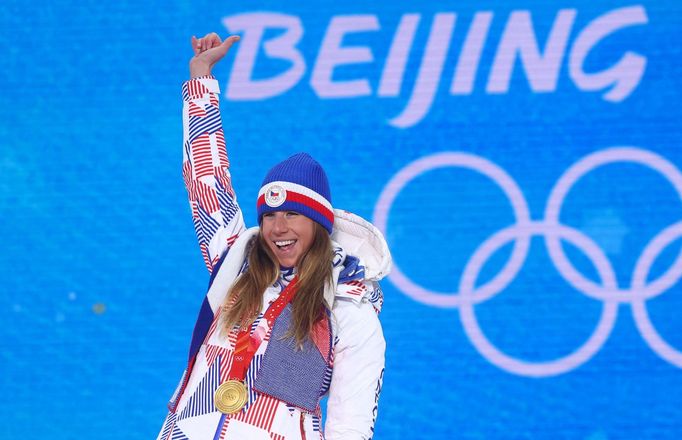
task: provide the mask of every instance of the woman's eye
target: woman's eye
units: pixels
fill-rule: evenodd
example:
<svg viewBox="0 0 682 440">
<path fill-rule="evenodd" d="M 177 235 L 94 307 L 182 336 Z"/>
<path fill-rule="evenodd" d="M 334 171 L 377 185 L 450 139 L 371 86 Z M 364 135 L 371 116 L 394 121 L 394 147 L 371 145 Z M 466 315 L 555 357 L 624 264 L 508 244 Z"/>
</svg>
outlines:
<svg viewBox="0 0 682 440">
<path fill-rule="evenodd" d="M 286 213 L 288 217 L 289 216 L 296 216 L 300 215 L 296 212 L 290 211 Z"/>
<path fill-rule="evenodd" d="M 269 218 L 274 216 L 274 214 L 272 213 L 266 213 L 262 216 L 265 217 Z"/>
</svg>

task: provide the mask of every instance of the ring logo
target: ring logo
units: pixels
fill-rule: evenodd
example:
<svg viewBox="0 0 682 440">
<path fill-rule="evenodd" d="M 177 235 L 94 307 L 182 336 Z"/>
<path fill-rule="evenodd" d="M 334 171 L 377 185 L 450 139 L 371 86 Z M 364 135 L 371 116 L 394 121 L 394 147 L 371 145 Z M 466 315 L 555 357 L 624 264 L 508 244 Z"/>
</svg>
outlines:
<svg viewBox="0 0 682 440">
<path fill-rule="evenodd" d="M 538 42 L 529 10 L 518 10 L 510 12 L 498 41 L 491 67 L 482 70 L 489 72 L 485 88 L 487 94 L 508 94 L 514 68 L 518 61 L 533 93 L 547 93 L 556 91 L 562 65 L 566 59 L 568 75 L 579 90 L 590 92 L 603 91 L 602 99 L 611 102 L 621 102 L 635 90 L 643 77 L 647 60 L 644 56 L 627 50 L 613 65 L 600 71 L 587 73 L 584 69 L 585 60 L 601 41 L 625 28 L 646 24 L 648 20 L 644 6 L 638 5 L 611 10 L 594 19 L 581 29 L 573 29 L 578 10 L 565 8 L 558 11 L 545 42 Z M 363 34 L 382 31 L 377 15 L 333 15 L 328 25 L 312 68 L 309 85 L 320 99 L 355 98 L 375 95 L 381 98 L 401 97 L 406 69 L 414 44 L 422 19 L 421 14 L 403 14 L 395 30 L 385 60 L 376 60 L 371 47 L 363 45 L 343 45 L 343 39 L 353 34 Z M 304 35 L 304 27 L 299 17 L 280 13 L 254 12 L 226 16 L 222 21 L 229 33 L 242 35 L 226 88 L 228 100 L 265 100 L 286 93 L 301 81 L 307 69 L 306 59 L 298 47 Z M 429 113 L 442 80 L 449 80 L 449 95 L 472 95 L 484 48 L 495 43 L 488 35 L 495 13 L 484 11 L 475 13 L 459 50 L 454 72 L 443 72 L 449 54 L 458 14 L 448 12 L 438 13 L 433 17 L 414 85 L 406 105 L 402 112 L 387 122 L 394 127 L 405 128 L 414 126 Z M 335 68 L 350 65 L 367 65 L 381 70 L 378 86 L 374 91 L 368 79 L 333 80 Z M 258 56 L 285 61 L 289 67 L 268 77 L 253 74 Z M 264 38 L 267 29 L 285 30 L 270 39 Z"/>
<path fill-rule="evenodd" d="M 390 210 L 399 193 L 414 179 L 430 170 L 449 167 L 459 167 L 473 170 L 489 178 L 500 187 L 509 200 L 515 217 L 515 223 L 493 234 L 478 246 L 465 265 L 460 279 L 458 292 L 446 293 L 432 291 L 412 281 L 400 269 L 395 261 L 388 279 L 401 291 L 418 302 L 439 307 L 458 308 L 462 324 L 469 340 L 482 356 L 496 366 L 511 373 L 532 377 L 545 377 L 569 372 L 591 359 L 604 345 L 615 325 L 620 304 L 629 304 L 639 333 L 653 351 L 672 365 L 682 369 L 682 349 L 677 349 L 662 338 L 650 320 L 645 302 L 667 291 L 682 279 L 682 252 L 664 274 L 653 280 L 649 280 L 651 267 L 665 249 L 682 237 L 682 221 L 677 221 L 665 228 L 648 243 L 637 260 L 629 287 L 619 287 L 615 269 L 604 251 L 583 232 L 560 223 L 560 212 L 565 198 L 573 186 L 585 175 L 598 168 L 614 163 L 632 163 L 646 167 L 662 175 L 672 186 L 682 202 L 682 172 L 666 159 L 650 151 L 631 147 L 621 147 L 602 150 L 584 157 L 572 166 L 561 176 L 551 192 L 547 202 L 543 220 L 531 220 L 526 199 L 517 184 L 504 170 L 488 160 L 472 154 L 456 152 L 434 154 L 414 161 L 398 172 L 385 186 L 375 207 L 373 218 L 375 225 L 386 234 Z M 490 299 L 507 288 L 521 270 L 529 251 L 530 240 L 534 235 L 543 237 L 552 263 L 563 278 L 576 290 L 603 303 L 601 315 L 591 336 L 579 347 L 567 355 L 550 361 L 532 362 L 511 357 L 494 346 L 484 334 L 476 318 L 474 306 Z M 510 257 L 498 275 L 478 287 L 476 282 L 483 266 L 497 251 L 510 242 L 515 242 Z M 562 241 L 568 242 L 588 257 L 601 281 L 597 283 L 580 273 L 568 259 L 562 248 Z"/>
</svg>

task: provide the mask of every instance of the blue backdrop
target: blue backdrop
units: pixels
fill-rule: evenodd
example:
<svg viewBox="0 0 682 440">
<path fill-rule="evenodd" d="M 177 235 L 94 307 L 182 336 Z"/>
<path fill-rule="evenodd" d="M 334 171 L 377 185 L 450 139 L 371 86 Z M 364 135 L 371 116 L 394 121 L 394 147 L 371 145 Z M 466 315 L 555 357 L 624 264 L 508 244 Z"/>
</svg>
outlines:
<svg viewBox="0 0 682 440">
<path fill-rule="evenodd" d="M 167 402 L 182 371 L 190 334 L 208 277 L 196 244 L 181 174 L 181 83 L 188 75 L 189 37 L 213 31 L 242 34 L 242 40 L 215 72 L 223 90 L 222 107 L 235 187 L 249 225 L 255 224 L 255 197 L 262 177 L 271 165 L 302 149 L 313 154 L 329 172 L 336 207 L 348 209 L 376 223 L 386 234 L 396 266 L 384 284 L 385 304 L 381 317 L 389 347 L 375 438 L 577 438 L 586 440 L 682 437 L 682 325 L 677 317 L 682 306 L 682 157 L 681 137 L 682 7 L 678 1 L 492 1 L 367 3 L 362 1 L 297 3 L 274 1 L 24 2 L 9 0 L 0 12 L 0 43 L 3 48 L 0 163 L 0 275 L 3 287 L 0 303 L 1 438 L 153 438 L 160 428 Z"/>
</svg>

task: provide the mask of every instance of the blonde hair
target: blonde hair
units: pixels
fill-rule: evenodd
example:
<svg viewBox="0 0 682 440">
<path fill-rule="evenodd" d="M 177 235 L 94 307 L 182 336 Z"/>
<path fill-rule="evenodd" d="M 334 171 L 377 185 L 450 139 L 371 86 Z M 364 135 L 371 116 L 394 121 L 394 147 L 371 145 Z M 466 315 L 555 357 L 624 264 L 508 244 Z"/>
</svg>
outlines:
<svg viewBox="0 0 682 440">
<path fill-rule="evenodd" d="M 314 238 L 310 247 L 302 257 L 296 269 L 298 278 L 296 295 L 292 301 L 292 323 L 287 335 L 295 338 L 297 347 L 302 347 L 303 342 L 309 337 L 315 323 L 325 316 L 325 309 L 330 309 L 331 305 L 327 304 L 324 299 L 324 290 L 332 285 L 332 273 L 333 251 L 330 236 L 325 228 L 315 222 Z M 228 292 L 223 304 L 224 315 L 223 322 L 223 330 L 228 333 L 237 325 L 247 329 L 257 317 L 261 309 L 265 290 L 276 282 L 279 272 L 279 263 L 264 239 L 261 229 L 249 253 L 247 270 L 239 276 Z"/>
</svg>

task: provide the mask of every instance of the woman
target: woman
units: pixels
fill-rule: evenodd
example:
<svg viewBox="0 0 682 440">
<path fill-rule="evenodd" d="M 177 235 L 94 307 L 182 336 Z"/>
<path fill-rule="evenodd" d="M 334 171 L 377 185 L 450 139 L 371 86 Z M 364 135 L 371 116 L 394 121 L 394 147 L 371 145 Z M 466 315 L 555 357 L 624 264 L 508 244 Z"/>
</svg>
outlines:
<svg viewBox="0 0 682 440">
<path fill-rule="evenodd" d="M 378 316 L 383 299 L 378 282 L 390 269 L 390 256 L 385 241 L 377 229 L 355 215 L 333 209 L 327 177 L 321 166 L 307 154 L 299 153 L 274 166 L 265 177 L 257 199 L 258 226 L 247 230 L 232 187 L 220 116 L 217 81 L 211 76 L 211 69 L 239 38 L 231 37 L 222 42 L 216 33 L 191 41 L 195 54 L 190 63 L 190 80 L 183 85 L 184 156 L 183 171 L 201 252 L 211 275 L 210 287 L 199 314 L 191 342 L 188 366 L 173 397 L 158 439 L 371 439 L 383 373 L 385 344 Z M 321 428 L 320 398 L 328 394 L 325 428 Z"/>
</svg>

